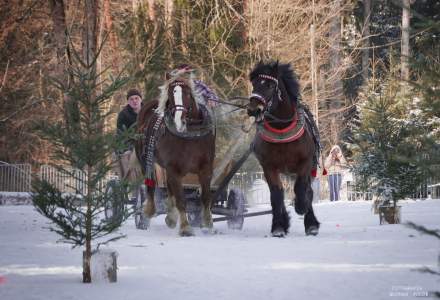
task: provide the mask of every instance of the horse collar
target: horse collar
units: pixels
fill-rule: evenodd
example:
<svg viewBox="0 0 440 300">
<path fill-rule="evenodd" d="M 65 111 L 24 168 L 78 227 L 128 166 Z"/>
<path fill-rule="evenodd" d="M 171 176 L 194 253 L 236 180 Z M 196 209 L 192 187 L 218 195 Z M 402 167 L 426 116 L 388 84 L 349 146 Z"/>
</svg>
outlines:
<svg viewBox="0 0 440 300">
<path fill-rule="evenodd" d="M 292 142 L 300 138 L 304 133 L 304 118 L 303 111 L 301 110 L 296 113 L 294 118 L 292 122 L 286 128 L 282 129 L 277 129 L 272 127 L 265 119 L 263 123 L 258 124 L 257 129 L 259 134 L 261 138 L 267 142 L 272 143 L 285 143 Z"/>
</svg>

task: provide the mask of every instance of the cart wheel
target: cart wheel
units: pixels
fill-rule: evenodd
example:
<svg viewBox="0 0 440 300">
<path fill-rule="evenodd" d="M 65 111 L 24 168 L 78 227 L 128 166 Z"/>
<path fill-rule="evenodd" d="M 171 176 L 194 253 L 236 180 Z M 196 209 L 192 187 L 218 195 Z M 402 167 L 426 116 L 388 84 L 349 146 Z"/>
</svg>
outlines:
<svg viewBox="0 0 440 300">
<path fill-rule="evenodd" d="M 107 184 L 105 194 L 105 202 L 104 209 L 105 219 L 108 221 L 113 221 L 117 223 L 121 223 L 123 219 L 124 208 L 124 204 L 128 201 L 128 196 L 125 189 L 119 180 L 110 180 Z"/>
<path fill-rule="evenodd" d="M 201 210 L 197 210 L 199 211 L 192 211 L 187 213 L 188 219 L 189 222 L 192 227 L 200 227 L 201 225 Z"/>
<path fill-rule="evenodd" d="M 245 197 L 243 192 L 239 189 L 234 188 L 230 190 L 228 197 L 227 207 L 233 211 L 233 215 L 227 219 L 227 224 L 229 229 L 240 230 L 243 228 L 244 218 L 245 204 L 246 202 Z"/>
<path fill-rule="evenodd" d="M 143 209 L 143 204 L 146 198 L 146 193 L 147 193 L 145 185 L 141 184 L 137 190 L 137 193 L 135 205 L 135 211 L 134 215 L 135 219 L 135 225 L 137 229 L 146 230 L 149 228 L 150 224 L 150 219 L 146 216 L 145 215 Z"/>
</svg>

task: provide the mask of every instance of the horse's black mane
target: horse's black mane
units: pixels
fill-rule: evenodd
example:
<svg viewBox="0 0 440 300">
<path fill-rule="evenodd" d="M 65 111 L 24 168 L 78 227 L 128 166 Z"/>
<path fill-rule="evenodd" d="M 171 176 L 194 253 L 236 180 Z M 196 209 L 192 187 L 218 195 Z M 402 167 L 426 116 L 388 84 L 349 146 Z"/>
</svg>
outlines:
<svg viewBox="0 0 440 300">
<path fill-rule="evenodd" d="M 299 83 L 296 75 L 289 63 L 285 64 L 280 64 L 277 62 L 272 61 L 268 63 L 259 62 L 250 73 L 250 79 L 251 81 L 259 75 L 263 74 L 270 75 L 282 80 L 284 84 L 290 100 L 296 104 L 300 98 L 299 89 Z M 278 69 L 278 72 L 275 70 Z"/>
</svg>

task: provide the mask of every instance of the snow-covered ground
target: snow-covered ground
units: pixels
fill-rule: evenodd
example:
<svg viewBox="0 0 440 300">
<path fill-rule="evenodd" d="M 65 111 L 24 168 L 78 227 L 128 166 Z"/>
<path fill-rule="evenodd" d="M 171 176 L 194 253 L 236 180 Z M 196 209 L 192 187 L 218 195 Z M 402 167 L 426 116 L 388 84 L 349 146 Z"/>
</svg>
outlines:
<svg viewBox="0 0 440 300">
<path fill-rule="evenodd" d="M 149 299 L 196 299 L 211 300 L 250 299 L 255 300 L 280 299 L 389 299 L 393 297 L 409 298 L 426 295 L 429 291 L 440 290 L 439 277 L 418 272 L 414 269 L 426 266 L 436 269 L 440 246 L 438 240 L 419 233 L 402 225 L 379 225 L 379 217 L 371 213 L 371 202 L 348 202 L 330 203 L 315 203 L 316 215 L 322 224 L 320 234 L 316 237 L 304 236 L 303 220 L 290 209 L 292 218 L 291 234 L 282 239 L 269 237 L 270 216 L 263 216 L 246 219 L 243 231 L 230 231 L 224 222 L 214 224 L 219 234 L 207 236 L 196 230 L 197 236 L 187 238 L 177 237 L 177 231 L 166 228 L 162 215 L 153 220 L 151 229 L 147 231 L 135 230 L 133 220 L 128 220 L 121 230 L 129 236 L 109 246 L 118 251 L 118 283 L 99 282 L 90 284 L 81 284 L 81 249 L 71 250 L 68 245 L 55 243 L 58 236 L 46 229 L 47 221 L 30 206 L 0 206 L 0 300 L 58 299 L 106 299 Z M 403 201 L 402 221 L 412 221 L 430 228 L 440 228 L 440 200 Z"/>
</svg>

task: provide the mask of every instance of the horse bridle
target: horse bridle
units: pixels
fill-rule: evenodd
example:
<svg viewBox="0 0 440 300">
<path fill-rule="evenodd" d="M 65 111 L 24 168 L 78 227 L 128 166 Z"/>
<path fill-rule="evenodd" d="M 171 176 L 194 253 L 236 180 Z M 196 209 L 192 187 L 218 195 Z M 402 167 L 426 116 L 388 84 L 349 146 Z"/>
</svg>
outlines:
<svg viewBox="0 0 440 300">
<path fill-rule="evenodd" d="M 184 105 L 179 105 L 174 103 L 174 105 L 166 110 L 172 115 L 174 115 L 175 112 L 179 111 L 183 112 L 187 112 L 187 116 L 187 120 L 191 120 L 188 117 L 192 112 L 192 106 L 191 104 L 188 110 Z M 187 86 L 184 82 L 180 81 L 174 81 L 170 86 L 174 88 L 175 86 L 179 86 L 184 87 L 182 86 Z"/>
<path fill-rule="evenodd" d="M 167 128 L 172 134 L 180 137 L 186 139 L 195 139 L 203 137 L 210 133 L 215 132 L 215 126 L 213 126 L 211 117 L 206 107 L 202 105 L 198 107 L 199 113 L 203 116 L 198 119 L 191 118 L 193 110 L 193 105 L 197 105 L 195 100 L 191 95 L 191 97 L 194 102 L 187 108 L 183 105 L 173 103 L 173 105 L 167 108 L 165 114 L 165 124 Z M 189 113 L 185 116 L 186 124 L 191 126 L 191 130 L 184 132 L 178 132 L 175 128 L 174 122 L 172 120 L 174 113 L 178 111 Z M 170 87 L 174 88 L 176 86 L 184 86 L 188 87 L 188 85 L 181 81 L 176 81 L 172 83 L 171 82 Z"/>
<path fill-rule="evenodd" d="M 190 105 L 188 109 L 183 105 L 177 104 L 177 106 L 174 102 L 174 105 L 168 108 L 166 112 L 167 118 L 169 118 L 173 116 L 175 112 L 179 111 L 183 112 L 187 112 L 186 116 L 185 118 L 188 125 L 192 124 L 196 124 L 203 123 L 203 117 L 201 118 L 191 118 L 193 110 L 193 105 Z M 180 87 L 186 86 L 188 85 L 181 81 L 176 81 L 169 85 L 174 88 L 176 86 L 182 86 Z M 193 98 L 194 102 L 196 101 Z"/>
<path fill-rule="evenodd" d="M 291 122 L 297 118 L 297 113 L 295 112 L 294 116 L 290 118 L 285 119 L 281 119 L 273 115 L 270 111 L 273 101 L 272 101 L 276 94 L 277 95 L 279 102 L 283 102 L 284 100 L 281 96 L 281 91 L 279 87 L 278 79 L 272 76 L 264 74 L 259 74 L 258 77 L 266 79 L 273 81 L 276 85 L 269 101 L 267 101 L 264 97 L 257 93 L 252 93 L 250 97 L 250 98 L 254 97 L 256 98 L 263 104 L 264 108 L 262 112 L 265 118 L 266 117 L 270 117 L 272 120 L 272 122 L 277 122 L 284 123 Z"/>
<path fill-rule="evenodd" d="M 250 98 L 256 98 L 263 104 L 264 108 L 263 112 L 265 111 L 269 111 L 271 107 L 273 102 L 273 98 L 277 95 L 280 102 L 284 101 L 283 100 L 281 96 L 281 91 L 279 88 L 279 84 L 278 79 L 272 76 L 264 74 L 260 74 L 256 77 L 267 79 L 272 81 L 275 83 L 275 87 L 273 92 L 269 100 L 266 99 L 261 95 L 253 91 L 251 95 L 250 94 Z"/>
</svg>

